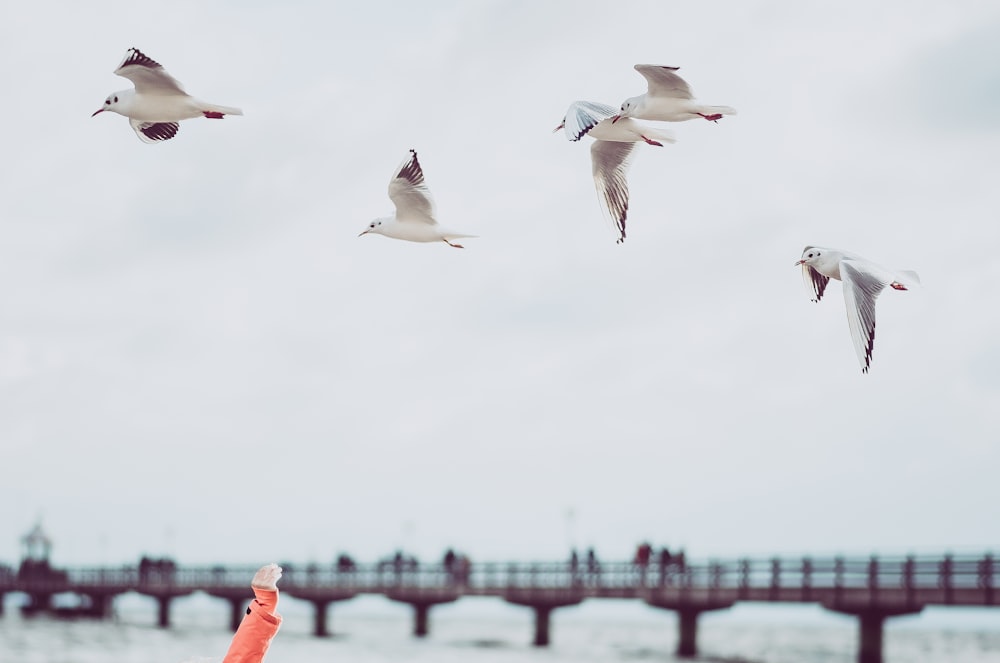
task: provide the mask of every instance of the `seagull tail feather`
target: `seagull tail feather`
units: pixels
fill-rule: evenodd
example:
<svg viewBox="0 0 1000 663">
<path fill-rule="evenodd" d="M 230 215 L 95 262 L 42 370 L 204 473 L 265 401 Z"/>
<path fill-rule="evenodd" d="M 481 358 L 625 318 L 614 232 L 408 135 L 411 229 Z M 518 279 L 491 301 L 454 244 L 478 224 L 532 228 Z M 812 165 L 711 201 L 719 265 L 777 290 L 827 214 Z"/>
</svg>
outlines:
<svg viewBox="0 0 1000 663">
<path fill-rule="evenodd" d="M 728 106 L 705 106 L 701 108 L 703 113 L 709 115 L 713 114 L 730 115 L 736 115 L 737 113 L 736 109 Z"/>
<path fill-rule="evenodd" d="M 203 112 L 218 113 L 225 115 L 243 115 L 243 111 L 238 108 L 205 103 L 201 109 Z"/>
</svg>

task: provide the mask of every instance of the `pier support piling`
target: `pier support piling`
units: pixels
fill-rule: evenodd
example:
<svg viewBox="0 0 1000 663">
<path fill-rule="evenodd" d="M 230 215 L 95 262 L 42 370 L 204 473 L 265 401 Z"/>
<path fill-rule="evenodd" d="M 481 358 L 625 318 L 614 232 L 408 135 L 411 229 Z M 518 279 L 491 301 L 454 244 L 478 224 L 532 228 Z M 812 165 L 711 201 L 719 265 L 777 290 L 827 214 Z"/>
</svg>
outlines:
<svg viewBox="0 0 1000 663">
<path fill-rule="evenodd" d="M 102 619 L 107 619 L 113 616 L 113 596 L 108 594 L 89 594 L 88 597 L 90 601 L 90 611 L 92 616 Z"/>
<path fill-rule="evenodd" d="M 536 647 L 548 646 L 550 642 L 550 632 L 551 612 L 557 608 L 566 607 L 580 604 L 585 597 L 578 586 L 569 589 L 531 588 L 521 588 L 507 593 L 505 599 L 511 603 L 531 608 L 535 613 L 534 636 L 532 644 Z"/>
<path fill-rule="evenodd" d="M 912 614 L 918 614 L 924 606 L 918 605 L 897 605 L 893 606 L 851 605 L 839 604 L 837 605 L 824 605 L 830 610 L 856 617 L 859 622 L 857 663 L 883 663 L 883 632 L 885 620 L 890 617 Z"/>
<path fill-rule="evenodd" d="M 330 634 L 328 627 L 328 611 L 330 602 L 317 600 L 313 601 L 314 609 L 314 625 L 313 634 L 318 637 L 328 637 Z"/>
<path fill-rule="evenodd" d="M 426 637 L 429 631 L 428 625 L 429 623 L 429 616 L 430 604 L 413 604 L 414 610 L 414 636 L 421 638 Z"/>
<path fill-rule="evenodd" d="M 534 606 L 535 616 L 535 624 L 533 646 L 540 647 L 548 646 L 550 641 L 550 618 L 553 607 L 547 606 Z"/>
<path fill-rule="evenodd" d="M 171 598 L 170 596 L 158 596 L 156 599 L 158 603 L 158 626 L 165 629 L 170 627 L 170 614 L 169 610 L 170 606 Z"/>
<path fill-rule="evenodd" d="M 247 609 L 243 607 L 243 601 L 236 599 L 230 599 L 230 629 L 234 632 L 238 629 Z"/>
<path fill-rule="evenodd" d="M 52 595 L 48 593 L 30 593 L 27 605 L 30 613 L 37 613 L 41 614 L 51 612 L 53 608 L 52 603 Z"/>
<path fill-rule="evenodd" d="M 646 603 L 651 606 L 676 612 L 678 617 L 678 642 L 676 652 L 677 658 L 694 658 L 698 655 L 697 642 L 697 633 L 698 619 L 701 613 L 716 610 L 729 609 L 735 601 L 721 600 L 693 600 L 684 596 L 679 592 L 669 588 L 651 594 L 645 598 Z"/>
<path fill-rule="evenodd" d="M 858 663 L 883 663 L 883 629 L 885 616 L 877 613 L 859 614 L 859 636 Z"/>
<path fill-rule="evenodd" d="M 452 588 L 448 588 L 443 591 L 421 587 L 407 590 L 395 589 L 385 595 L 391 600 L 410 605 L 414 608 L 413 636 L 419 638 L 426 638 L 429 634 L 429 613 L 431 608 L 436 605 L 454 602 L 459 598 L 460 594 Z"/>
<path fill-rule="evenodd" d="M 282 588 L 283 595 L 296 598 L 312 604 L 314 610 L 313 625 L 313 635 L 317 637 L 328 637 L 333 633 L 328 625 L 330 606 L 337 602 L 354 598 L 358 592 L 352 589 L 332 588 L 327 588 L 289 583 Z"/>
<path fill-rule="evenodd" d="M 694 658 L 697 654 L 697 620 L 701 611 L 696 609 L 686 608 L 677 611 L 678 615 L 678 632 L 679 634 L 676 655 L 681 658 Z"/>
</svg>

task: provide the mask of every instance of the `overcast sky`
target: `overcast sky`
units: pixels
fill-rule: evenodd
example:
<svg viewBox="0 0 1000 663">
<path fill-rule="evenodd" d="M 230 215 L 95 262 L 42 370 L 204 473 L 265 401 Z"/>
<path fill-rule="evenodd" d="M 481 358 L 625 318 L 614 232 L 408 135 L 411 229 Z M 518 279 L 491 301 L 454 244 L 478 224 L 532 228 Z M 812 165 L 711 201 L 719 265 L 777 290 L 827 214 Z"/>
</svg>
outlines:
<svg viewBox="0 0 1000 663">
<path fill-rule="evenodd" d="M 570 545 L 594 546 L 603 558 L 626 558 L 640 541 L 685 548 L 690 556 L 999 550 L 1000 283 L 1000 9 L 995 2 L 439 2 L 170 2 L 4 3 L 0 11 L 0 404 L 0 561 L 17 562 L 20 537 L 41 517 L 63 564 L 120 563 L 167 553 L 183 563 L 330 560 L 341 550 L 370 561 L 400 546 L 430 560 L 452 545 L 478 559 L 563 558 Z M 574 144 L 551 132 L 574 99 L 613 104 L 646 90 L 634 63 L 678 65 L 700 100 L 739 109 L 723 121 L 675 123 L 676 145 L 641 147 L 632 169 L 628 240 L 620 247 L 601 215 L 590 174 L 589 138 Z M 806 243 L 843 248 L 888 266 L 919 271 L 923 288 L 882 294 L 872 372 L 860 374 L 837 282 L 821 304 L 810 303 L 795 263 Z M 161 63 L 196 97 L 245 109 L 244 117 L 184 121 L 175 140 L 141 144 L 122 116 L 93 113 L 108 93 L 132 86 L 111 72 L 132 45 Z M 385 185 L 409 148 L 417 149 L 443 224 L 476 235 L 463 250 L 357 235 L 369 220 L 392 212 Z"/>
</svg>

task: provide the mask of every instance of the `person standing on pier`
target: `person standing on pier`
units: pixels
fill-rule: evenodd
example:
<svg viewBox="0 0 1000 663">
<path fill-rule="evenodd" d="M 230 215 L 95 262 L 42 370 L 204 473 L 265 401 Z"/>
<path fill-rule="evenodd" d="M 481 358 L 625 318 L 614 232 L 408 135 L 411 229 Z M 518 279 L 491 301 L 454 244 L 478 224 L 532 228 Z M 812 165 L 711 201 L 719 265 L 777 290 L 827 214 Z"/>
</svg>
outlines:
<svg viewBox="0 0 1000 663">
<path fill-rule="evenodd" d="M 640 584 L 645 584 L 646 572 L 648 566 L 651 560 L 652 554 L 652 547 L 648 542 L 644 542 L 638 545 L 633 562 L 639 571 Z"/>
<path fill-rule="evenodd" d="M 601 583 L 599 578 L 601 570 L 600 564 L 597 558 L 595 548 L 591 547 L 587 549 L 586 561 L 588 574 L 590 578 L 590 583 L 595 586 Z"/>
<path fill-rule="evenodd" d="M 674 560 L 668 548 L 665 546 L 661 548 L 658 558 L 659 572 L 659 583 L 661 587 L 667 584 L 668 574 L 670 567 Z"/>
<path fill-rule="evenodd" d="M 261 568 L 257 571 L 251 583 L 255 598 L 251 603 L 232 641 L 229 649 L 222 663 L 262 663 L 271 642 L 280 627 L 282 618 L 276 611 L 278 600 L 277 582 L 282 575 L 282 568 L 276 564 L 272 563 Z"/>
<path fill-rule="evenodd" d="M 572 585 L 577 586 L 583 583 L 581 579 L 579 557 L 576 549 L 572 548 L 569 563 L 569 567 Z"/>
</svg>

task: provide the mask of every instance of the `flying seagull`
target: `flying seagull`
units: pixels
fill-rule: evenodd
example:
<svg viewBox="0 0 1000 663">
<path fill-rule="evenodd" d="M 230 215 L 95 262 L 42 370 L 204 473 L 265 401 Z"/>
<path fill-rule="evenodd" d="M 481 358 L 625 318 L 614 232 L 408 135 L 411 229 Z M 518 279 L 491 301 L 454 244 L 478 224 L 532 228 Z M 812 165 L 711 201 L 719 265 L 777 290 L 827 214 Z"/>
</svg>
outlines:
<svg viewBox="0 0 1000 663">
<path fill-rule="evenodd" d="M 662 147 L 664 142 L 675 142 L 673 135 L 668 131 L 654 128 L 625 117 L 616 123 L 611 120 L 616 112 L 613 107 L 595 102 L 577 101 L 571 104 L 562 122 L 554 131 L 564 130 L 569 140 L 576 141 L 586 134 L 595 139 L 591 147 L 591 154 L 593 178 L 602 210 L 614 226 L 618 236 L 617 243 L 623 243 L 626 236 L 626 225 L 629 197 L 627 177 L 635 145 L 640 142 Z"/>
<path fill-rule="evenodd" d="M 127 117 L 140 140 L 147 143 L 152 143 L 172 139 L 179 131 L 179 121 L 201 116 L 218 120 L 227 115 L 242 115 L 242 109 L 206 103 L 186 94 L 180 83 L 175 79 L 158 63 L 134 47 L 127 51 L 123 60 L 114 73 L 132 81 L 134 88 L 111 93 L 105 100 L 101 108 L 93 113 L 92 117 L 104 111 L 111 111 Z"/>
<path fill-rule="evenodd" d="M 920 283 L 918 273 L 911 271 L 895 271 L 884 268 L 861 257 L 840 250 L 806 245 L 800 260 L 795 265 L 801 265 L 803 277 L 807 290 L 815 303 L 820 301 L 831 278 L 841 280 L 850 331 L 863 373 L 868 373 L 871 363 L 875 332 L 875 301 L 886 286 L 902 291 L 908 290 L 908 286 Z"/>
<path fill-rule="evenodd" d="M 626 99 L 622 104 L 619 113 L 613 118 L 613 122 L 617 122 L 622 118 L 633 118 L 647 120 L 679 122 L 701 117 L 707 120 L 716 122 L 725 115 L 736 115 L 736 110 L 727 106 L 712 106 L 702 104 L 695 100 L 692 92 L 686 81 L 675 73 L 680 67 L 641 64 L 633 66 L 646 79 L 648 86 L 647 93 Z"/>
<path fill-rule="evenodd" d="M 464 248 L 461 244 L 455 243 L 451 240 L 462 238 L 471 238 L 476 236 L 454 232 L 440 226 L 436 221 L 433 201 L 415 150 L 410 149 L 408 157 L 398 168 L 389 183 L 388 194 L 396 208 L 395 215 L 378 218 L 370 222 L 360 236 L 371 233 L 379 234 L 393 238 L 416 242 L 429 242 L 442 241 L 455 248 Z"/>
</svg>

